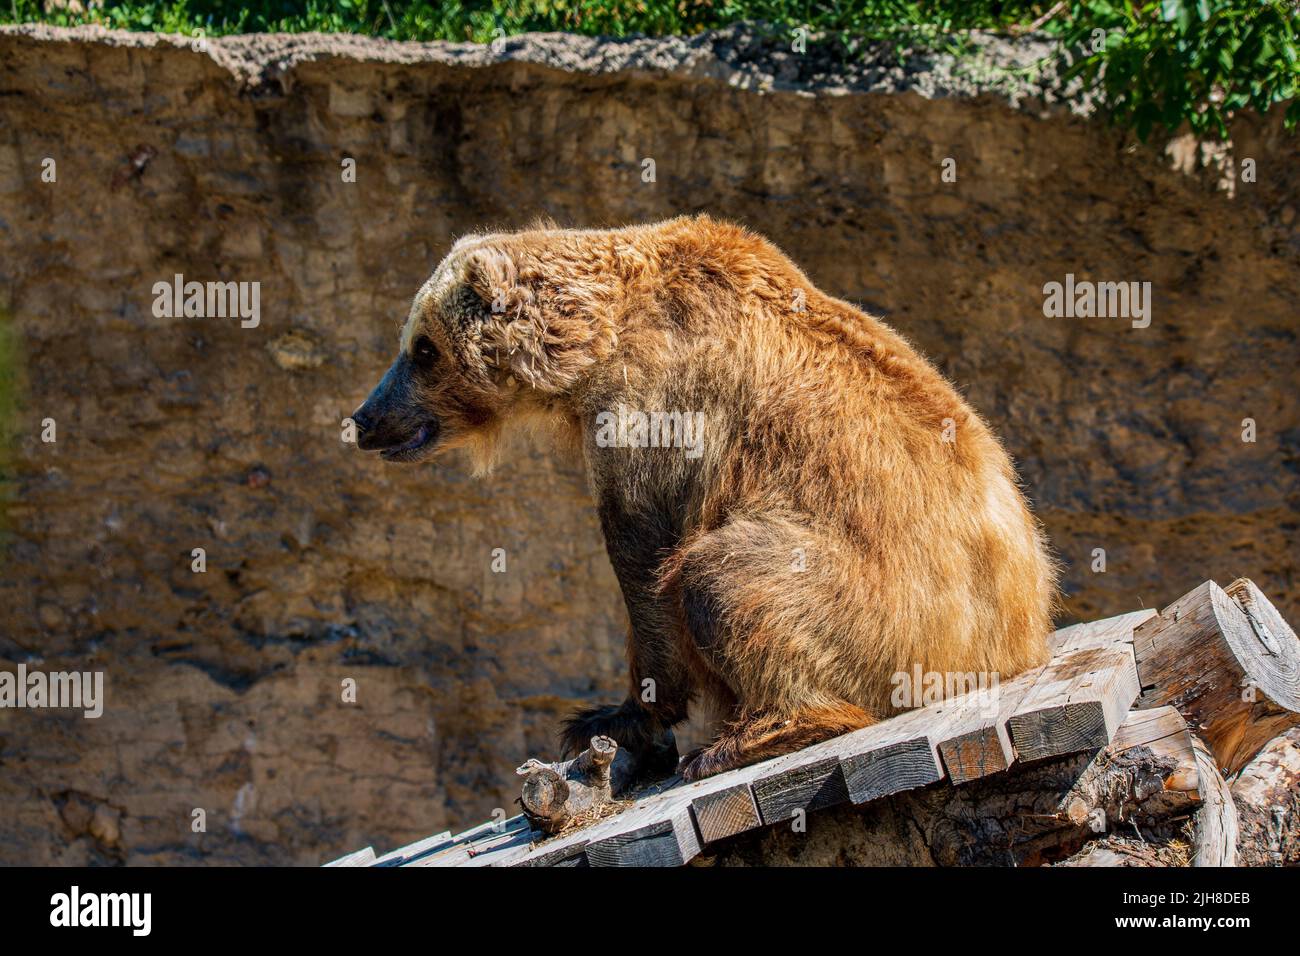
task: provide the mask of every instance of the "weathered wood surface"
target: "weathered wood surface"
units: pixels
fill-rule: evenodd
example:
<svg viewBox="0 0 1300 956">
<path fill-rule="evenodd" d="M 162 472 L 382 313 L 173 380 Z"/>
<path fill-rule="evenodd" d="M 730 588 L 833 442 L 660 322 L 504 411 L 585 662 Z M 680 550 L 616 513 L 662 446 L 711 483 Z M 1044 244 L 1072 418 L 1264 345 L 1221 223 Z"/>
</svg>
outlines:
<svg viewBox="0 0 1300 956">
<path fill-rule="evenodd" d="M 995 698 L 995 706 L 984 711 L 982 718 L 962 727 L 939 742 L 939 752 L 949 779 L 956 783 L 963 783 L 1006 770 L 1016 761 L 1017 754 L 1008 729 L 1008 721 L 1018 710 L 1022 702 L 1043 676 L 1043 670 L 1035 670 L 998 684 L 995 693 L 979 692 Z M 1048 638 L 1055 659 L 1077 651 L 1132 643 L 1134 628 L 1156 614 L 1155 610 L 1142 610 L 1096 621 L 1078 624 L 1057 631 Z"/>
<path fill-rule="evenodd" d="M 511 865 L 539 865 L 581 856 L 591 865 L 637 865 L 686 863 L 708 843 L 844 802 L 864 803 L 907 790 L 936 783 L 947 776 L 939 744 L 959 738 L 973 727 L 988 727 L 991 717 L 1009 719 L 1012 710 L 1000 711 L 1001 692 L 984 691 L 942 701 L 792 754 L 645 798 L 628 810 L 581 831 L 539 844 L 534 851 L 511 858 Z M 1109 705 L 1108 688 L 1119 686 L 1137 692 L 1128 645 L 1122 643 L 1112 652 L 1090 648 L 1069 655 L 1076 666 L 1085 658 L 1097 692 L 1085 692 L 1094 685 L 1081 679 L 1075 682 L 1086 688 L 1063 704 L 1064 708 Z M 1102 718 L 1100 743 L 1097 731 L 1054 742 L 1054 753 L 1104 747 L 1114 726 Z"/>
<path fill-rule="evenodd" d="M 1211 750 L 1218 765 L 1228 775 L 1237 773 L 1267 742 L 1300 723 L 1300 641 L 1264 595 L 1249 581 L 1241 578 L 1226 590 L 1209 580 L 1182 597 L 1136 629 L 1133 646 L 1143 692 L 1138 707 L 1176 705 Z"/>
<path fill-rule="evenodd" d="M 390 852 L 378 858 L 372 865 L 381 866 L 397 866 L 402 865 L 414 859 L 450 845 L 454 842 L 450 831 L 443 832 Z"/>
<path fill-rule="evenodd" d="M 498 854 L 509 848 L 514 848 L 531 841 L 533 832 L 526 818 L 522 815 L 482 824 L 453 837 L 446 843 L 401 861 L 394 865 L 426 867 L 465 866 L 482 866 L 492 854 Z"/>
<path fill-rule="evenodd" d="M 1254 692 L 1287 697 L 1293 633 L 1249 581 L 1231 585 L 1236 600 L 1209 582 L 1163 611 L 1143 610 L 1059 630 L 1049 638 L 1055 655 L 1049 665 L 992 687 L 906 712 L 872 726 L 794 753 L 692 784 L 673 779 L 643 790 L 611 816 L 548 838 L 522 816 L 455 835 L 443 834 L 380 857 L 372 865 L 611 866 L 682 865 L 719 840 L 840 804 L 863 804 L 944 781 L 974 787 L 1024 765 L 1043 768 L 1040 794 L 1013 793 L 1019 779 L 1009 780 L 1007 798 L 1049 807 L 1054 786 L 1066 785 L 1068 801 L 1027 831 L 1048 834 L 1087 822 L 1127 823 L 1126 813 L 1189 815 L 1200 803 L 1197 858 L 1228 866 L 1237 843 L 1232 797 L 1214 763 L 1223 759 L 1216 747 L 1244 753 L 1257 730 L 1242 726 L 1257 718 L 1270 727 L 1298 716 L 1269 696 L 1243 709 L 1225 696 L 1220 668 L 1233 665 L 1258 677 Z M 1070 865 L 1138 858 L 1116 840 Z M 1250 657 L 1256 646 L 1266 648 L 1273 659 L 1262 666 Z M 1200 681 L 1179 680 L 1176 654 Z M 1207 640 L 1220 646 L 1209 653 L 1196 645 Z M 1129 712 L 1140 692 L 1143 710 Z M 1198 755 L 1196 731 L 1207 738 Z"/>
<path fill-rule="evenodd" d="M 638 769 L 633 758 L 610 737 L 596 736 L 591 738 L 589 747 L 572 760 L 550 765 L 532 758 L 515 772 L 525 778 L 522 785 L 520 802 L 525 815 L 533 826 L 548 834 L 557 833 L 585 815 L 591 815 L 612 803 L 616 794 L 620 794 L 632 784 Z"/>
<path fill-rule="evenodd" d="M 367 847 L 361 850 L 351 853 L 323 865 L 327 867 L 364 867 L 374 865 L 376 858 L 373 848 Z"/>
<path fill-rule="evenodd" d="M 1219 772 L 1212 754 L 1200 738 L 1192 737 L 1198 775 L 1198 790 L 1201 800 L 1201 809 L 1196 813 L 1194 847 L 1192 867 L 1233 867 L 1237 865 L 1238 822 L 1236 808 L 1228 786 Z"/>
<path fill-rule="evenodd" d="M 1154 609 L 1143 609 L 1096 621 L 1080 623 L 1058 630 L 1048 637 L 1048 644 L 1054 658 L 1071 651 L 1092 647 L 1107 646 L 1116 643 L 1132 643 L 1135 629 L 1159 613 Z"/>
<path fill-rule="evenodd" d="M 762 826 L 762 820 L 749 782 L 741 780 L 714 791 L 700 794 L 693 798 L 691 806 L 701 838 L 706 844 Z"/>
<path fill-rule="evenodd" d="M 1089 843 L 1060 865 L 1080 867 L 1115 866 L 1140 867 L 1182 865 L 1205 867 L 1237 866 L 1238 826 L 1232 797 L 1205 744 L 1192 733 L 1175 707 L 1166 707 L 1131 712 L 1100 762 L 1080 779 L 1079 791 L 1112 799 L 1115 792 L 1128 795 L 1118 809 L 1106 809 L 1106 835 Z M 1144 840 L 1136 826 L 1138 815 L 1149 825 L 1162 826 L 1167 836 L 1175 823 L 1192 814 L 1190 851 L 1181 840 Z M 1100 818 L 1099 812 L 1072 805 L 1066 808 L 1071 819 Z M 1134 823 L 1136 842 L 1122 825 L 1126 818 Z"/>
<path fill-rule="evenodd" d="M 1039 759 L 1106 746 L 1140 692 L 1132 648 L 1123 642 L 1108 645 L 1085 647 L 1054 658 L 1041 672 L 1007 721 L 1007 728 L 1017 755 L 1021 760 Z"/>
<path fill-rule="evenodd" d="M 942 736 L 938 744 L 939 753 L 948 777 L 957 785 L 1010 769 L 1017 756 L 1008 731 L 1008 721 L 1040 676 L 1036 669 L 999 684 L 995 694 L 985 691 L 978 691 L 990 706 L 983 710 L 977 719 Z"/>
<path fill-rule="evenodd" d="M 726 841 L 709 848 L 713 865 L 817 865 L 1030 866 L 1056 862 L 1078 852 L 1083 844 L 1117 837 L 1151 841 L 1153 848 L 1168 835 L 1177 840 L 1200 799 L 1197 792 L 1173 792 L 1196 784 L 1195 761 L 1185 723 L 1171 707 L 1153 719 L 1146 713 L 1132 713 L 1108 747 L 1025 764 L 957 786 L 948 783 L 907 791 L 865 805 L 841 804 L 808 817 L 806 829 L 783 825 L 767 828 L 760 837 Z M 1169 843 L 1160 851 L 1168 864 L 1185 865 L 1189 854 L 1185 840 L 1180 849 Z"/>
<path fill-rule="evenodd" d="M 1300 866 L 1300 728 L 1293 729 L 1271 741 L 1242 771 L 1232 783 L 1231 792 L 1239 824 L 1239 864 L 1247 866 Z"/>
<path fill-rule="evenodd" d="M 699 854 L 706 844 L 840 803 L 862 804 L 910 789 L 928 786 L 949 777 L 943 744 L 962 781 L 1010 767 L 1015 761 L 1008 724 L 1023 696 L 1040 684 L 1045 668 L 991 688 L 908 711 L 867 728 L 797 752 L 691 784 L 665 782 L 642 793 L 627 809 L 582 828 L 548 838 L 523 815 L 500 824 L 486 824 L 455 836 L 444 834 L 385 855 L 377 864 L 426 866 L 681 865 Z M 1095 646 L 1083 648 L 1095 666 L 1086 671 L 1101 688 L 1124 685 L 1124 673 L 1105 678 L 1108 663 L 1122 672 L 1132 664 L 1120 653 L 1101 660 Z M 1112 726 L 1101 720 L 1102 729 L 1053 743 L 1056 753 L 1105 745 Z M 1132 627 L 1114 620 L 1090 624 L 1094 645 L 1102 636 L 1128 650 L 1122 638 Z M 967 760 L 965 747 L 978 738 L 997 740 L 998 760 Z M 1081 693 L 1061 704 L 1065 708 L 1096 706 L 1102 695 Z M 1072 640 L 1080 640 L 1083 632 L 1074 628 Z"/>
</svg>

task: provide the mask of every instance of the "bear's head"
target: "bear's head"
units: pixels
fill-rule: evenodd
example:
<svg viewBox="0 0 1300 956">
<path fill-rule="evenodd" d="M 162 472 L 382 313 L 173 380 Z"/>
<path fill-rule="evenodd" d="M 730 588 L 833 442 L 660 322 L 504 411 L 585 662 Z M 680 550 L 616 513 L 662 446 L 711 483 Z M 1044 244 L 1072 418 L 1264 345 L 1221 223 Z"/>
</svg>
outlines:
<svg viewBox="0 0 1300 956">
<path fill-rule="evenodd" d="M 615 295 L 610 274 L 581 233 L 556 230 L 533 230 L 513 234 L 466 237 L 457 243 L 416 295 L 400 336 L 397 356 L 383 378 L 353 415 L 359 448 L 378 452 L 387 461 L 417 462 L 449 448 L 467 448 L 478 471 L 489 468 L 503 428 L 512 422 L 562 414 L 564 399 L 586 369 L 611 350 L 615 335 L 610 305 Z"/>
</svg>

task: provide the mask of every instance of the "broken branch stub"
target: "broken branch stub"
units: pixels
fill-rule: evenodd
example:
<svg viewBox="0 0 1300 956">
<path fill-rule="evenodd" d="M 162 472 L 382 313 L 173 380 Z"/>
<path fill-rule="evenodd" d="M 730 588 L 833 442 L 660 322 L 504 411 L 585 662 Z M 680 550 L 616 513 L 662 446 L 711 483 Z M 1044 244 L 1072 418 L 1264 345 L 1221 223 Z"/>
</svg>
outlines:
<svg viewBox="0 0 1300 956">
<path fill-rule="evenodd" d="M 517 774 L 524 777 L 520 801 L 523 811 L 532 824 L 547 833 L 556 833 L 576 818 L 609 804 L 634 781 L 637 770 L 636 762 L 627 751 L 619 748 L 617 742 L 606 736 L 591 737 L 590 747 L 572 760 L 553 764 L 531 759 L 517 769 Z"/>
</svg>

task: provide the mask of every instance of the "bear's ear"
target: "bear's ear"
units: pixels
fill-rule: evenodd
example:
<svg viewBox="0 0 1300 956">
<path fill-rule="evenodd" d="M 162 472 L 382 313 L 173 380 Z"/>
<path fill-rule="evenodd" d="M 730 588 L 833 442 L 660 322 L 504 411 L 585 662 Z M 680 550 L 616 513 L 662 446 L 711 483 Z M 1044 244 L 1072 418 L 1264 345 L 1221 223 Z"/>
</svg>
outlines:
<svg viewBox="0 0 1300 956">
<path fill-rule="evenodd" d="M 489 247 L 478 247 L 467 254 L 463 273 L 465 284 L 479 298 L 486 309 L 495 317 L 517 312 L 527 304 L 527 291 L 520 286 L 517 268 L 512 258 L 502 250 Z"/>
<path fill-rule="evenodd" d="M 513 380 L 519 384 L 550 394 L 558 394 L 571 385 L 580 370 L 592 361 L 585 354 L 581 334 L 573 342 L 564 331 L 579 332 L 572 320 L 561 315 L 548 315 L 547 302 L 555 305 L 556 296 L 549 293 L 542 280 L 530 281 L 521 277 L 519 266 L 507 252 L 491 247 L 479 247 L 468 254 L 464 275 L 466 283 L 481 301 L 483 321 L 479 334 L 480 351 L 489 372 L 501 385 Z"/>
</svg>

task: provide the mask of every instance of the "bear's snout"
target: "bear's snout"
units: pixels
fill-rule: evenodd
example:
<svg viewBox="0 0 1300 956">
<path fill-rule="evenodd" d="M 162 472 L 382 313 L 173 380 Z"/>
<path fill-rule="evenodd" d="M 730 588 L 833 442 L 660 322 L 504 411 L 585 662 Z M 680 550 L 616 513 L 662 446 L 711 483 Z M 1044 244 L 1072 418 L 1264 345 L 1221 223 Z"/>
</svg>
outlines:
<svg viewBox="0 0 1300 956">
<path fill-rule="evenodd" d="M 413 461 L 437 440 L 442 429 L 439 419 L 418 408 L 411 400 L 411 371 L 409 359 L 404 355 L 395 361 L 378 385 L 351 417 L 356 428 L 358 448 L 367 451 L 379 451 L 387 461 Z"/>
</svg>

